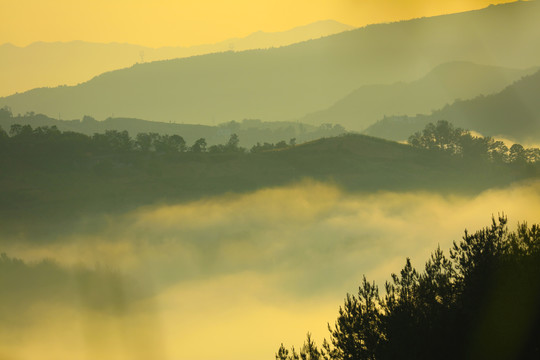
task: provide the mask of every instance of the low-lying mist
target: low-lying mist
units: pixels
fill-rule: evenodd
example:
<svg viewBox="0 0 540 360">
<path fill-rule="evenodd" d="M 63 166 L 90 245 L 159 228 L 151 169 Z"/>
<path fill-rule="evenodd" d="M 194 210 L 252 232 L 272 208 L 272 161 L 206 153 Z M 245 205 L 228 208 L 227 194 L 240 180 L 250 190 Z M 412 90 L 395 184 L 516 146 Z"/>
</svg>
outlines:
<svg viewBox="0 0 540 360">
<path fill-rule="evenodd" d="M 507 188 L 490 190 L 473 197 L 440 195 L 433 193 L 379 193 L 367 195 L 345 192 L 332 185 L 306 181 L 293 186 L 266 189 L 243 195 L 233 194 L 186 203 L 148 207 L 118 216 L 105 216 L 90 229 L 86 226 L 74 235 L 65 235 L 53 242 L 25 241 L 23 234 L 15 242 L 3 238 L 1 251 L 7 253 L 0 261 L 0 303 L 0 358 L 4 359 L 238 359 L 271 358 L 280 343 L 300 344 L 309 329 L 319 341 L 327 335 L 326 323 L 334 319 L 346 293 L 355 292 L 363 274 L 382 288 L 390 273 L 399 271 L 409 256 L 418 269 L 438 245 L 445 251 L 461 237 L 465 228 L 474 231 L 489 224 L 491 216 L 503 212 L 508 215 L 512 228 L 519 222 L 539 223 L 540 210 L 540 182 L 524 183 Z"/>
</svg>

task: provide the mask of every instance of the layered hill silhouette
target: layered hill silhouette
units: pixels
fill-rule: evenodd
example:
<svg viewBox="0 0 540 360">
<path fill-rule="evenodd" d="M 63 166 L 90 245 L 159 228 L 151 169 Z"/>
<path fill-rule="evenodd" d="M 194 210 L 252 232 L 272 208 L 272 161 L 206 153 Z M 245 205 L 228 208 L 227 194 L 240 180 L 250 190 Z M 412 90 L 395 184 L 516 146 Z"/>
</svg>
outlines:
<svg viewBox="0 0 540 360">
<path fill-rule="evenodd" d="M 429 115 L 419 115 L 411 117 L 404 116 L 388 117 L 377 122 L 365 130 L 365 134 L 396 140 L 405 140 L 413 133 L 422 129 L 426 124 L 440 120 L 446 120 L 457 126 L 475 131 L 487 136 L 501 137 L 525 143 L 540 143 L 540 71 L 517 81 L 498 93 L 487 96 L 481 96 L 468 100 L 460 100 L 433 112 Z"/>
<path fill-rule="evenodd" d="M 131 44 L 115 43 L 93 43 L 81 41 L 47 43 L 48 42 L 36 42 L 24 47 L 20 47 L 9 44 L 0 45 L 0 68 L 4 70 L 0 74 L 0 96 L 5 96 L 39 87 L 64 85 L 74 85 L 84 82 L 101 73 L 131 66 L 136 63 L 171 59 L 232 50 L 236 51 L 283 46 L 349 30 L 354 27 L 331 20 L 326 20 L 294 28 L 287 31 L 268 33 L 260 31 L 243 38 L 233 38 L 213 44 L 208 44 L 186 47 L 167 47 L 153 48 Z"/>
<path fill-rule="evenodd" d="M 515 68 L 526 68 L 540 65 L 540 48 L 530 45 L 540 43 L 540 7 L 537 2 L 515 2 L 475 11 L 365 27 L 322 38 L 275 49 L 229 52 L 135 65 L 130 68 L 106 73 L 78 86 L 38 89 L 0 99 L 0 106 L 9 105 L 15 114 L 34 111 L 55 117 L 68 118 L 79 118 L 86 114 L 101 119 L 108 117 L 128 117 L 177 122 L 209 124 L 246 118 L 254 118 L 271 121 L 300 118 L 306 114 L 327 108 L 362 85 L 393 83 L 418 79 L 440 64 L 453 61 L 467 61 L 482 64 Z"/>
<path fill-rule="evenodd" d="M 110 130 L 125 131 L 134 137 L 139 133 L 153 133 L 163 135 L 179 135 L 190 145 L 198 139 L 204 138 L 208 146 L 225 143 L 233 132 L 239 136 L 240 146 L 251 148 L 258 143 L 277 143 L 281 141 L 289 142 L 293 139 L 299 143 L 317 139 L 323 137 L 337 136 L 347 131 L 339 125 L 324 124 L 317 126 L 295 122 L 263 122 L 257 119 L 245 119 L 240 122 L 233 121 L 219 124 L 214 126 L 204 125 L 168 123 L 129 118 L 108 118 L 102 121 L 98 121 L 86 115 L 83 119 L 67 120 L 60 120 L 48 117 L 42 114 L 29 113 L 23 116 L 14 116 L 8 111 L 0 108 L 0 128 L 8 132 L 13 125 L 29 125 L 34 128 L 41 127 L 55 127 L 61 131 L 68 131 L 80 133 L 91 136 L 96 133 L 103 133 Z"/>
<path fill-rule="evenodd" d="M 450 62 L 438 66 L 421 79 L 408 83 L 401 82 L 389 85 L 366 85 L 356 90 L 336 103 L 328 109 L 307 115 L 299 119 L 300 122 L 315 124 L 328 123 L 336 123 L 346 126 L 349 130 L 361 131 L 386 116 L 395 115 L 406 115 L 413 116 L 417 114 L 428 113 L 458 99 L 467 99 L 482 95 L 486 95 L 497 92 L 521 77 L 535 72 L 537 68 L 524 70 L 511 69 L 492 66 L 484 66 L 467 62 Z"/>
</svg>

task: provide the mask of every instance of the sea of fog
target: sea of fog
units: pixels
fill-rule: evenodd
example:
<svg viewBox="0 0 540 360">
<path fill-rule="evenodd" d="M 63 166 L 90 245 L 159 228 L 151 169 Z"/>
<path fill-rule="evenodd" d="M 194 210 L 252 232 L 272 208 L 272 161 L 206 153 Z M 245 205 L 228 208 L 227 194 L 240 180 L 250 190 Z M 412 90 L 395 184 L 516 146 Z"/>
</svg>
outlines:
<svg viewBox="0 0 540 360">
<path fill-rule="evenodd" d="M 519 184 L 506 188 L 489 190 L 475 196 L 443 195 L 423 192 L 358 194 L 346 192 L 332 185 L 306 181 L 293 186 L 265 189 L 247 194 L 232 194 L 186 203 L 141 208 L 121 215 L 107 215 L 76 232 L 59 236 L 53 241 L 34 239 L 27 241 L 21 233 L 16 240 L 3 239 L 0 251 L 24 261 L 28 268 L 1 275 L 13 277 L 10 288 L 5 288 L 0 323 L 0 358 L 5 360 L 28 359 L 98 359 L 102 360 L 175 359 L 235 360 L 272 359 L 279 344 L 300 346 L 309 330 L 319 344 L 327 334 L 327 323 L 333 323 L 347 292 L 355 292 L 364 274 L 382 288 L 392 272 L 399 272 L 408 256 L 419 269 L 438 245 L 445 251 L 462 238 L 464 229 L 474 231 L 490 224 L 492 215 L 507 214 L 511 229 L 519 222 L 540 223 L 540 182 Z M 82 276 L 68 276 L 80 270 L 113 274 L 114 300 L 118 306 L 90 303 L 84 298 L 103 295 L 99 285 L 81 286 Z M 71 297 L 50 295 L 45 288 L 34 292 L 46 279 L 20 283 L 17 277 L 33 278 L 32 266 L 50 258 L 52 273 L 65 283 L 62 288 Z"/>
</svg>

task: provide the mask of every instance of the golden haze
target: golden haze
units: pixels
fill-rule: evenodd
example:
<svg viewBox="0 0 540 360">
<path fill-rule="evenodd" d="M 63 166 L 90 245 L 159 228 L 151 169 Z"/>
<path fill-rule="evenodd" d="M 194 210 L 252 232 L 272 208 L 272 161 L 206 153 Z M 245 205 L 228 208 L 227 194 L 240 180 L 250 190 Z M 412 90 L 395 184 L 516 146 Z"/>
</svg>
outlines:
<svg viewBox="0 0 540 360">
<path fill-rule="evenodd" d="M 45 2 L 41 0 L 3 0 L 0 4 L 0 12 L 5 15 L 0 23 L 0 44 L 8 42 L 21 47 L 37 41 L 66 41 L 79 40 L 95 42 L 124 42 L 154 47 L 167 46 L 188 46 L 206 43 L 213 43 L 233 37 L 243 37 L 255 31 L 275 32 L 321 20 L 330 19 L 354 26 L 471 10 L 509 1 L 493 0 L 446 0 L 434 1 L 422 0 L 406 1 L 384 0 L 282 0 L 262 0 L 258 1 L 236 0 L 225 1 L 215 0 L 182 1 L 168 0 L 116 0 L 112 1 L 98 0 L 54 0 Z"/>
</svg>

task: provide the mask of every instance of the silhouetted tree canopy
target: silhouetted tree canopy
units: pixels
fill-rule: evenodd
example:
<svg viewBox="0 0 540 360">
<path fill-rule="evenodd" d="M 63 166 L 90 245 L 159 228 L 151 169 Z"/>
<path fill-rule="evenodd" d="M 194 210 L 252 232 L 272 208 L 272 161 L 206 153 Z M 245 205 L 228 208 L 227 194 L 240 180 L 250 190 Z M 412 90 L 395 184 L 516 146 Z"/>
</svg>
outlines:
<svg viewBox="0 0 540 360">
<path fill-rule="evenodd" d="M 295 139 L 291 139 L 289 145 L 283 140 L 276 143 L 276 144 L 272 143 L 268 143 L 266 142 L 263 144 L 258 143 L 252 147 L 250 151 L 253 153 L 261 152 L 265 151 L 269 151 L 277 149 L 283 149 L 297 145 L 296 144 Z"/>
<path fill-rule="evenodd" d="M 347 295 L 334 326 L 329 325 L 330 341 L 325 340 L 321 349 L 315 346 L 309 334 L 300 354 L 302 358 L 348 360 L 377 359 L 540 359 L 540 225 L 518 224 L 517 231 L 509 232 L 506 216 L 499 216 L 491 225 L 472 234 L 466 231 L 460 243 L 455 241 L 448 258 L 438 247 L 433 253 L 421 273 L 414 269 L 409 258 L 399 274 L 392 274 L 391 281 L 385 284 L 385 297 L 380 297 L 377 286 L 364 278 L 357 295 Z M 288 351 L 282 344 L 275 356 L 277 360 L 295 360 L 294 349 Z"/>
<path fill-rule="evenodd" d="M 423 131 L 416 133 L 409 137 L 408 143 L 414 147 L 438 151 L 468 159 L 487 160 L 497 162 L 517 163 L 519 164 L 540 162 L 540 149 L 536 148 L 525 149 L 521 144 L 513 144 L 510 149 L 501 141 L 495 140 L 490 137 L 474 136 L 467 130 L 456 128 L 447 121 L 441 120 L 435 124 L 430 123 L 425 127 Z"/>
<path fill-rule="evenodd" d="M 199 138 L 201 139 L 196 140 L 192 147 L 191 146 L 191 151 L 196 153 L 205 152 L 207 144 L 205 139 L 203 138 Z"/>
<path fill-rule="evenodd" d="M 229 139 L 226 144 L 223 144 L 213 145 L 208 148 L 209 153 L 242 153 L 246 152 L 246 149 L 239 146 L 239 139 L 238 134 L 234 133 L 232 134 L 231 134 Z"/>
<path fill-rule="evenodd" d="M 231 134 L 236 134 L 241 141 L 238 145 L 251 146 L 255 145 L 257 141 L 262 142 L 274 143 L 284 139 L 296 138 L 300 142 L 309 141 L 324 137 L 337 136 L 347 132 L 339 125 L 329 126 L 325 124 L 318 126 L 286 121 L 263 122 L 257 119 L 245 119 L 240 122 L 233 121 L 212 126 L 178 123 L 167 123 L 131 118 L 108 118 L 102 121 L 98 121 L 93 116 L 85 115 L 81 119 L 63 120 L 55 119 L 40 113 L 28 112 L 23 115 L 13 115 L 9 107 L 0 108 L 0 125 L 7 132 L 13 124 L 23 125 L 29 125 L 33 128 L 46 126 L 51 127 L 56 126 L 59 130 L 76 132 L 91 136 L 97 133 L 104 133 L 108 130 L 127 131 L 131 134 L 142 133 L 148 135 L 169 136 L 176 135 L 180 136 L 187 142 L 192 143 L 201 138 L 205 139 L 208 145 L 227 144 Z M 152 146 L 152 152 L 157 150 Z M 132 140 L 137 141 L 136 137 Z"/>
</svg>

